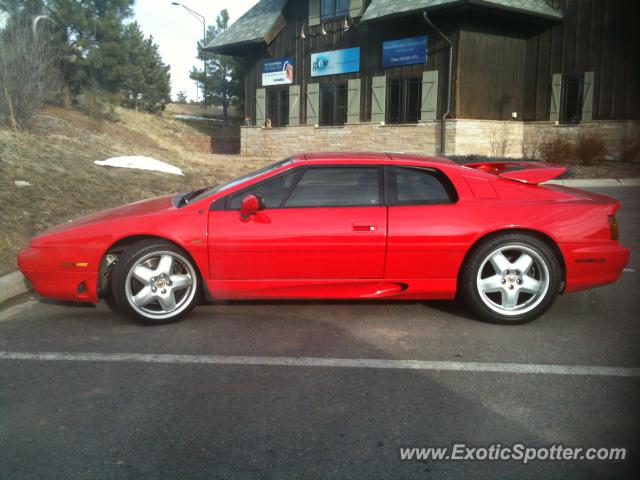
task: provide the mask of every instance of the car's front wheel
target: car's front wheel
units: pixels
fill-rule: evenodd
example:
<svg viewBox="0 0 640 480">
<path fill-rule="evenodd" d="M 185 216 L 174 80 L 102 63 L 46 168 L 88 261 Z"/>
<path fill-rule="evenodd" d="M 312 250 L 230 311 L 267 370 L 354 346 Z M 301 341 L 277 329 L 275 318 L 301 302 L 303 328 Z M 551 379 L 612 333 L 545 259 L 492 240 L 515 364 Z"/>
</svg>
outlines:
<svg viewBox="0 0 640 480">
<path fill-rule="evenodd" d="M 510 324 L 520 324 L 528 322 L 542 315 L 554 302 L 560 290 L 561 274 L 559 262 L 554 252 L 547 243 L 532 235 L 517 233 L 499 235 L 482 242 L 471 252 L 462 269 L 459 286 L 462 296 L 469 308 L 482 318 L 495 323 Z"/>
<path fill-rule="evenodd" d="M 120 310 L 140 323 L 155 325 L 175 322 L 185 317 L 196 305 L 199 299 L 199 279 L 195 266 L 186 253 L 171 243 L 158 240 L 146 240 L 137 243 L 125 250 L 114 267 L 110 280 L 111 294 Z"/>
</svg>

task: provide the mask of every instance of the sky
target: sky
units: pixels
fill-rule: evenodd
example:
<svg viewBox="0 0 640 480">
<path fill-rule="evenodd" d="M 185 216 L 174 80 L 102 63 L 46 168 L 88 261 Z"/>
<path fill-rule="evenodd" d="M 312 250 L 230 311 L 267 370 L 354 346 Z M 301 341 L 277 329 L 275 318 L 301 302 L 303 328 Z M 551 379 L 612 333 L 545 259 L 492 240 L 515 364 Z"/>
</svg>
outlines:
<svg viewBox="0 0 640 480">
<path fill-rule="evenodd" d="M 195 83 L 189 77 L 190 70 L 195 65 L 201 68 L 201 61 L 197 59 L 197 41 L 202 39 L 202 24 L 182 7 L 172 5 L 172 0 L 137 0 L 135 7 L 135 19 L 140 25 L 146 36 L 152 35 L 159 49 L 165 63 L 171 65 L 171 94 L 174 99 L 179 91 L 185 90 L 189 99 L 196 100 L 197 89 Z M 234 22 L 252 6 L 258 1 L 256 0 L 183 0 L 181 3 L 201 14 L 205 17 L 207 25 L 213 24 L 219 12 L 225 8 L 229 11 L 230 18 L 230 24 Z"/>
</svg>

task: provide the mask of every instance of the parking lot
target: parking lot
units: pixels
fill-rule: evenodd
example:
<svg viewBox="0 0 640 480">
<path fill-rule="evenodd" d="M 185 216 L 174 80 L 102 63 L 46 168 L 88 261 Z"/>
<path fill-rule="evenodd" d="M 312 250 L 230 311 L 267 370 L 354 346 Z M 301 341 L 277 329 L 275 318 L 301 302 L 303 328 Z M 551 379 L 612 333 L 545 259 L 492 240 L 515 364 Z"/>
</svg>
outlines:
<svg viewBox="0 0 640 480">
<path fill-rule="evenodd" d="M 618 216 L 623 243 L 633 249 L 629 266 L 615 285 L 560 297 L 547 315 L 525 326 L 497 326 L 476 321 L 456 302 L 423 302 L 233 303 L 199 307 L 182 323 L 153 328 L 136 325 L 113 315 L 103 303 L 96 308 L 41 301 L 28 294 L 0 307 L 0 479 L 83 478 L 274 478 L 634 478 L 640 466 L 637 449 L 640 439 L 640 343 L 639 300 L 640 188 L 592 189 L 623 200 Z M 631 450 L 627 461 L 518 462 L 474 461 L 401 461 L 399 447 L 449 446 L 455 443 L 477 446 L 524 444 L 530 446 L 624 447 Z"/>
</svg>

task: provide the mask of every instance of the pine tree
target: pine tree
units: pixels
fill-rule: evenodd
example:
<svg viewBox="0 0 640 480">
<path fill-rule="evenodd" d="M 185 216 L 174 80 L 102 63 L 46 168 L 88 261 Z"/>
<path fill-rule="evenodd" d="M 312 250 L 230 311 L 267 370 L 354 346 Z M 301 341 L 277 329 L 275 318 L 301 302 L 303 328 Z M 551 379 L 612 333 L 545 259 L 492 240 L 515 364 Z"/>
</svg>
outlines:
<svg viewBox="0 0 640 480">
<path fill-rule="evenodd" d="M 120 67 L 110 69 L 114 74 L 114 79 L 117 83 L 119 91 L 123 94 L 124 98 L 123 104 L 128 107 L 140 109 L 150 112 L 156 112 L 163 109 L 170 100 L 170 82 L 169 67 L 163 63 L 157 47 L 152 37 L 146 39 L 137 22 L 127 24 L 119 46 L 122 55 Z"/>
<path fill-rule="evenodd" d="M 182 104 L 186 104 L 187 102 L 187 94 L 185 90 L 182 90 L 178 92 L 176 98 L 176 103 Z"/>
<path fill-rule="evenodd" d="M 229 16 L 227 10 L 223 9 L 218 16 L 215 24 L 208 27 L 204 41 L 204 45 L 202 41 L 198 41 L 198 58 L 206 61 L 206 88 L 203 89 L 204 80 L 205 76 L 203 70 L 193 67 L 189 77 L 197 81 L 202 91 L 206 92 L 203 103 L 207 105 L 222 106 L 224 123 L 228 123 L 228 109 L 233 106 L 240 106 L 243 101 L 243 89 L 244 67 L 242 63 L 233 57 L 215 54 L 203 51 L 203 46 L 209 44 L 212 40 L 221 34 L 229 25 Z"/>
<path fill-rule="evenodd" d="M 118 43 L 124 31 L 124 20 L 132 15 L 132 7 L 136 0 L 44 0 L 48 15 L 56 27 L 56 37 L 62 52 L 62 63 L 61 68 L 64 79 L 72 94 L 76 94 L 88 87 L 96 87 L 110 92 L 116 89 L 112 75 L 104 76 L 105 72 L 110 73 L 110 68 L 114 65 L 111 61 L 112 57 L 105 55 L 106 50 L 116 51 Z"/>
</svg>

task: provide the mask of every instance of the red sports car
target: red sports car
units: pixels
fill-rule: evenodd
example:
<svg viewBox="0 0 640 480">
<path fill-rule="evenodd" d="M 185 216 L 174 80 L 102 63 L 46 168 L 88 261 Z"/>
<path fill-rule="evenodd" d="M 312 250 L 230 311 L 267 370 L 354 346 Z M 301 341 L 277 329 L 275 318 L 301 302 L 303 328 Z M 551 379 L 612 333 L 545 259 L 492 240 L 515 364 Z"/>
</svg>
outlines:
<svg viewBox="0 0 640 480">
<path fill-rule="evenodd" d="M 148 324 L 163 324 L 184 318 L 201 300 L 238 299 L 453 299 L 457 293 L 480 318 L 499 323 L 523 323 L 538 317 L 550 307 L 557 295 L 615 282 L 629 259 L 629 250 L 619 244 L 615 215 L 620 203 L 615 199 L 561 186 L 539 184 L 560 175 L 565 168 L 542 163 L 500 162 L 459 165 L 447 159 L 391 154 L 327 153 L 294 156 L 220 186 L 143 201 L 84 217 L 54 228 L 34 238 L 18 256 L 19 267 L 42 297 L 98 303 L 101 297 L 136 320 Z"/>
</svg>

